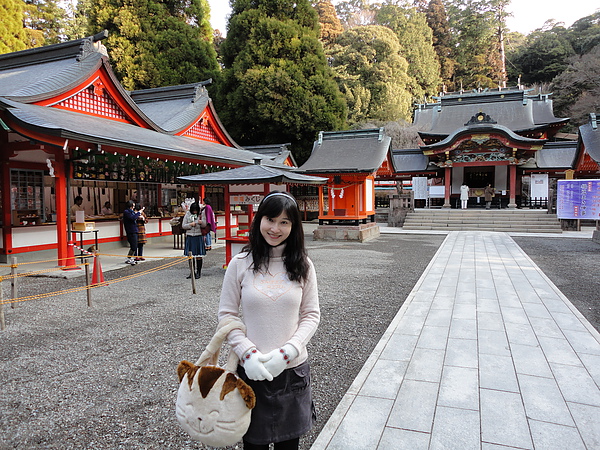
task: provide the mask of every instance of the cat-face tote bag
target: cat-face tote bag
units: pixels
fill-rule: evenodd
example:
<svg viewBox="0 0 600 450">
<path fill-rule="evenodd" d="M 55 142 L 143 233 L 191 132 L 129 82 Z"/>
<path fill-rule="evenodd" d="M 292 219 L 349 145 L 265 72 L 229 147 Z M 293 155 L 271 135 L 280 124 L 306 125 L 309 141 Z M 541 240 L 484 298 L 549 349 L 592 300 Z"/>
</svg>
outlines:
<svg viewBox="0 0 600 450">
<path fill-rule="evenodd" d="M 237 319 L 225 320 L 219 324 L 218 330 L 197 362 L 183 361 L 176 367 L 180 383 L 176 404 L 176 416 L 181 426 L 193 439 L 210 446 L 219 447 L 230 446 L 241 440 L 250 425 L 251 411 L 255 404 L 255 396 L 252 388 L 237 376 L 236 371 L 238 359 L 234 352 L 230 350 L 228 361 L 224 368 L 217 365 L 220 349 L 226 337 L 231 330 L 238 328 L 245 330 L 245 325 Z"/>
</svg>

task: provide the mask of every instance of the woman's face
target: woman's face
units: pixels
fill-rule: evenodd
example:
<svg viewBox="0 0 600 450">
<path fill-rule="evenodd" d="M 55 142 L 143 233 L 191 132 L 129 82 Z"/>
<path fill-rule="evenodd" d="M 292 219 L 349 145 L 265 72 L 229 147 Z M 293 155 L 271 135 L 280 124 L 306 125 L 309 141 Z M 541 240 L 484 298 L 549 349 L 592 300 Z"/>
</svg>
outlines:
<svg viewBox="0 0 600 450">
<path fill-rule="evenodd" d="M 282 212 L 279 216 L 272 218 L 265 216 L 262 217 L 260 225 L 260 231 L 267 244 L 274 247 L 283 243 L 289 236 L 292 229 L 292 221 L 287 216 L 285 212 Z"/>
</svg>

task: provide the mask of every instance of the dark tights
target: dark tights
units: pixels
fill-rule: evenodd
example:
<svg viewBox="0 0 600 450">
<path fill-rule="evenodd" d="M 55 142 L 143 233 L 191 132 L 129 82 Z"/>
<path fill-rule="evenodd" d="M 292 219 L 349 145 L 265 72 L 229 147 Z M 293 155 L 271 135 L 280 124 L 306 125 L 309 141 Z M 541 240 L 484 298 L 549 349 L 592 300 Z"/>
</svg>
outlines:
<svg viewBox="0 0 600 450">
<path fill-rule="evenodd" d="M 299 447 L 299 438 L 294 439 L 277 443 L 274 444 L 274 450 L 297 450 Z M 244 440 L 243 445 L 244 450 L 269 450 L 269 444 L 264 445 L 260 445 L 252 444 Z"/>
</svg>

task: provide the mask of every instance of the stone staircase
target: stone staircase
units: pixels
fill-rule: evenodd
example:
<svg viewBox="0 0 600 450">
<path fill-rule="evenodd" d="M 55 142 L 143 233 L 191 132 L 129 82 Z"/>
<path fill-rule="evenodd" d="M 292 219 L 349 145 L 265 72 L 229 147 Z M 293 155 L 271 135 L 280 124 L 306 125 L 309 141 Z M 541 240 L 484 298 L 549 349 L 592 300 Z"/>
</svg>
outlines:
<svg viewBox="0 0 600 450">
<path fill-rule="evenodd" d="M 457 209 L 418 209 L 407 214 L 403 227 L 404 230 L 428 230 L 451 231 L 485 231 L 533 233 L 562 233 L 561 225 L 555 214 L 547 214 L 547 210 L 503 209 L 469 209 L 465 210 Z"/>
</svg>

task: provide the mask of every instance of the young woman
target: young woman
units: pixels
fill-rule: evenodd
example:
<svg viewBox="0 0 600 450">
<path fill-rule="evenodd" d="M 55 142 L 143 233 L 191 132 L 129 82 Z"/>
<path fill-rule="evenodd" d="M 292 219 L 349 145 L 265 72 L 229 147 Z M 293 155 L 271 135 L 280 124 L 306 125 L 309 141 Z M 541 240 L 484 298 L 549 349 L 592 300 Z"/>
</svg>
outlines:
<svg viewBox="0 0 600 450">
<path fill-rule="evenodd" d="M 136 211 L 139 211 L 140 214 L 137 219 L 136 222 L 138 230 L 137 235 L 137 248 L 135 260 L 136 262 L 141 261 L 145 261 L 145 258 L 143 256 L 143 250 L 144 246 L 147 242 L 146 232 L 145 225 L 148 221 L 147 217 L 142 208 L 141 210 L 139 203 L 136 207 Z"/>
<path fill-rule="evenodd" d="M 216 220 L 214 212 L 212 208 L 210 200 L 207 198 L 202 199 L 202 207 L 205 213 L 206 219 L 209 226 L 210 224 L 210 229 L 209 233 L 204 236 L 206 249 L 207 251 L 212 249 L 212 243 L 211 232 L 215 232 L 215 240 L 216 238 L 216 230 L 217 232 L 216 224 Z"/>
<path fill-rule="evenodd" d="M 128 253 L 126 263 L 134 266 L 137 262 L 134 258 L 138 248 L 138 232 L 137 221 L 144 209 L 142 207 L 140 211 L 135 211 L 135 203 L 132 199 L 127 202 L 127 209 L 124 210 L 122 219 L 128 242 L 130 245 L 130 249 Z"/>
<path fill-rule="evenodd" d="M 184 251 L 184 255 L 187 256 L 191 253 L 195 258 L 195 275 L 191 273 L 187 277 L 189 280 L 193 275 L 197 279 L 201 278 L 201 273 L 203 262 L 203 258 L 206 254 L 204 241 L 204 237 L 201 232 L 201 227 L 206 225 L 206 219 L 202 224 L 202 217 L 199 204 L 196 202 L 191 204 L 183 219 L 182 228 L 186 230 L 186 235 Z"/>
<path fill-rule="evenodd" d="M 320 313 L 315 269 L 306 252 L 300 212 L 294 198 L 285 192 L 272 192 L 262 200 L 250 228 L 248 245 L 230 261 L 224 278 L 218 314 L 219 321 L 229 316 L 241 317 L 248 331 L 234 330 L 228 335 L 229 344 L 242 361 L 237 373 L 254 389 L 257 404 L 252 411 L 251 425 L 243 440 L 245 450 L 267 450 L 272 442 L 276 450 L 298 449 L 299 438 L 311 428 L 316 418 L 311 392 L 310 371 L 306 346 L 316 330 L 320 319 Z"/>
</svg>

